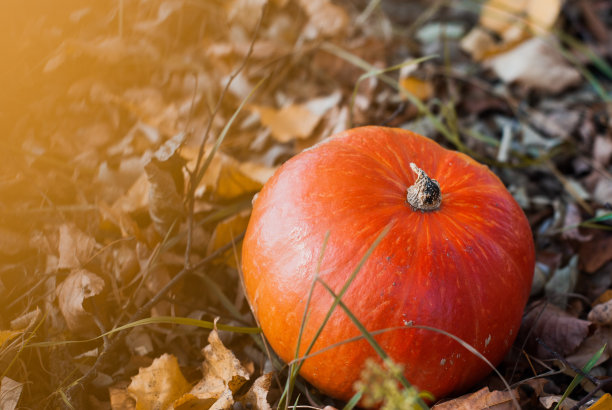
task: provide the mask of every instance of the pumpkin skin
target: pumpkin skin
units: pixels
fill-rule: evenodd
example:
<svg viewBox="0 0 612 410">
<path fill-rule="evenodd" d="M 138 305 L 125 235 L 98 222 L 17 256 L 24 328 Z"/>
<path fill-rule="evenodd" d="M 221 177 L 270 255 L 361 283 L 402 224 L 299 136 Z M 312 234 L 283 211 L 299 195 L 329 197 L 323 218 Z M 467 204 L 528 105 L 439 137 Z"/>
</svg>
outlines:
<svg viewBox="0 0 612 410">
<path fill-rule="evenodd" d="M 319 277 L 338 293 L 376 238 L 390 224 L 390 229 L 360 270 L 342 300 L 370 332 L 408 324 L 425 325 L 449 332 L 473 346 L 493 363 L 498 364 L 513 344 L 530 291 L 534 268 L 534 247 L 530 227 L 523 212 L 499 179 L 489 169 L 463 154 L 445 149 L 430 139 L 405 130 L 379 127 L 360 127 L 340 133 L 287 161 L 266 184 L 254 201 L 253 211 L 243 244 L 242 267 L 247 297 L 265 335 L 273 349 L 286 362 L 293 360 L 307 298 L 315 276 L 326 233 L 330 235 L 320 266 Z M 412 328 L 401 328 L 376 335 L 375 339 L 394 361 L 404 366 L 406 378 L 419 389 L 430 392 L 437 398 L 466 389 L 491 371 L 487 364 L 449 337 L 436 332 Z M 347 401 L 354 393 L 353 384 L 358 380 L 366 358 L 377 356 L 366 340 L 362 339 L 335 347 L 305 360 L 300 374 L 318 389 L 331 396 Z M 427 212 L 417 211 L 406 202 L 406 191 L 418 177 L 409 165 L 413 162 L 439 183 L 443 198 L 439 210 Z M 315 285 L 300 347 L 302 356 L 334 301 L 320 283 Z M 342 309 L 337 307 L 315 344 L 313 352 L 361 334 Z"/>
</svg>

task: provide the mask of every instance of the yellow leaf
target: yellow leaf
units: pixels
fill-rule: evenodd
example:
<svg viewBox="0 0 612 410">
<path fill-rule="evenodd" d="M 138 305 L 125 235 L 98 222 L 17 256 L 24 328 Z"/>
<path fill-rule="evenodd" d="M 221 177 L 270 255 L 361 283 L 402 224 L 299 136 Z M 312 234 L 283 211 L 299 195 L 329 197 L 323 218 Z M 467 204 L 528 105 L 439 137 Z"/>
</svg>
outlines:
<svg viewBox="0 0 612 410">
<path fill-rule="evenodd" d="M 604 410 L 611 409 L 612 407 L 612 397 L 609 393 L 605 393 L 597 402 L 588 408 L 588 410 Z"/>
<path fill-rule="evenodd" d="M 136 400 L 136 410 L 142 410 L 165 409 L 190 389 L 190 385 L 184 377 L 180 370 L 176 357 L 169 354 L 164 354 L 158 358 L 147 368 L 140 368 L 138 375 L 132 377 L 132 381 L 128 387 L 128 391 L 132 397 Z"/>
<path fill-rule="evenodd" d="M 561 10 L 561 0 L 530 0 L 527 6 L 527 14 L 531 29 L 533 30 L 535 34 L 542 35 L 552 28 Z"/>
<path fill-rule="evenodd" d="M 235 163 L 231 164 L 226 163 L 222 167 L 218 178 L 216 194 L 220 197 L 226 199 L 230 199 L 238 197 L 246 193 L 259 191 L 263 185 L 249 177 L 238 168 Z"/>
<path fill-rule="evenodd" d="M 251 109 L 259 113 L 261 123 L 270 129 L 272 135 L 278 142 L 285 143 L 297 138 L 305 139 L 310 136 L 321 119 L 320 115 L 315 114 L 303 105 L 292 104 L 279 109 L 281 110 L 270 107 L 252 105 Z"/>
<path fill-rule="evenodd" d="M 400 86 L 413 95 L 417 98 L 422 101 L 426 100 L 430 98 L 434 91 L 432 84 L 428 81 L 422 80 L 412 76 L 408 76 L 400 80 Z"/>
<path fill-rule="evenodd" d="M 503 33 L 519 21 L 520 17 L 527 9 L 528 0 L 489 0 L 483 4 L 479 21 L 480 25 L 485 28 L 498 34 L 503 37 Z"/>
<path fill-rule="evenodd" d="M 221 222 L 216 226 L 209 244 L 208 252 L 211 253 L 222 246 L 230 242 L 246 229 L 249 219 L 250 213 L 249 209 L 239 214 L 230 217 Z M 223 257 L 225 262 L 230 266 L 236 267 L 236 258 L 234 254 L 234 250 L 230 248 Z M 237 244 L 237 250 L 239 256 L 240 254 L 240 248 Z"/>
<path fill-rule="evenodd" d="M 5 345 L 3 344 L 11 340 L 23 332 L 24 331 L 4 330 L 0 330 L 0 346 Z"/>
</svg>

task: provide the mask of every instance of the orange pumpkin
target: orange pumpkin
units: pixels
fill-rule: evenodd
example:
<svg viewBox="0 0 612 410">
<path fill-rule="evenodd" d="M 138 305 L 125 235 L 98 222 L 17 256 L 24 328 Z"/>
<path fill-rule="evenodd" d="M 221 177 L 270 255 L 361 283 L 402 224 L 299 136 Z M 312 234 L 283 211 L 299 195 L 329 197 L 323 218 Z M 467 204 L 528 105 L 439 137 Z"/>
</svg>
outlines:
<svg viewBox="0 0 612 410">
<path fill-rule="evenodd" d="M 376 238 L 388 226 L 392 227 L 366 261 L 342 300 L 370 332 L 414 323 L 447 331 L 468 343 L 497 365 L 514 342 L 531 286 L 534 267 L 534 247 L 530 228 L 524 214 L 500 180 L 486 167 L 463 154 L 443 148 L 430 139 L 405 130 L 379 127 L 362 127 L 343 132 L 287 161 L 258 193 L 243 244 L 242 265 L 247 296 L 269 343 L 285 362 L 294 359 L 303 315 L 327 231 L 329 235 L 318 276 L 338 293 Z M 393 360 L 404 365 L 406 378 L 414 385 L 438 398 L 467 388 L 491 371 L 488 365 L 447 335 L 430 331 L 406 327 L 375 335 L 377 341 Z M 300 374 L 321 391 L 345 401 L 354 394 L 353 387 L 367 358 L 377 356 L 367 341 L 363 339 L 334 347 L 305 361 Z M 338 306 L 315 344 L 313 352 L 361 334 L 340 306 Z M 334 300 L 321 284 L 315 286 L 300 347 L 302 356 Z"/>
</svg>

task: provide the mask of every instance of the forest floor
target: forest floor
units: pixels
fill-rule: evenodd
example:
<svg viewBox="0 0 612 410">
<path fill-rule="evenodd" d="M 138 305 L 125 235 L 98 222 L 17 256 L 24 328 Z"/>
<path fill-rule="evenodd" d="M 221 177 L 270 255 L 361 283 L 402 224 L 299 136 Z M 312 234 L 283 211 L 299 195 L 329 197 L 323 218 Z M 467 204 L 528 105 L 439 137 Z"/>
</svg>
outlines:
<svg viewBox="0 0 612 410">
<path fill-rule="evenodd" d="M 498 175 L 523 209 L 533 230 L 536 249 L 535 277 L 519 337 L 499 369 L 513 390 L 508 391 L 494 373 L 447 406 L 514 408 L 513 397 L 525 408 L 552 408 L 568 393 L 560 408 L 612 406 L 612 324 L 612 3 L 606 0 L 443 1 L 359 0 L 123 0 L 104 2 L 7 0 L 0 20 L 3 42 L 0 160 L 0 408 L 152 409 L 157 408 L 268 408 L 277 406 L 288 370 L 270 357 L 248 306 L 240 280 L 240 240 L 248 222 L 252 198 L 283 162 L 335 133 L 358 125 L 381 125 L 406 128 L 474 157 Z M 299 380 L 291 402 L 314 408 L 345 406 Z M 231 380 L 240 380 L 239 388 L 227 390 Z M 218 332 L 209 330 L 218 319 Z"/>
</svg>

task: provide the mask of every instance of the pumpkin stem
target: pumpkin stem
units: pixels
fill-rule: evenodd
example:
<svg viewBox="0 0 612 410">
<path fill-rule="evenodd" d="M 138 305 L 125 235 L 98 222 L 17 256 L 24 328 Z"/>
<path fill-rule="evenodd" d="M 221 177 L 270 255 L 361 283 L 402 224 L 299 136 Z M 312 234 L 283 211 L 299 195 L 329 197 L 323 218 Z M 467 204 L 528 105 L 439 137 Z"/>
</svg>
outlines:
<svg viewBox="0 0 612 410">
<path fill-rule="evenodd" d="M 429 177 L 423 170 L 417 167 L 414 163 L 410 163 L 411 169 L 417 174 L 417 178 L 414 184 L 407 189 L 407 201 L 415 211 L 425 212 L 438 210 L 440 208 L 442 197 L 438 181 Z"/>
</svg>

